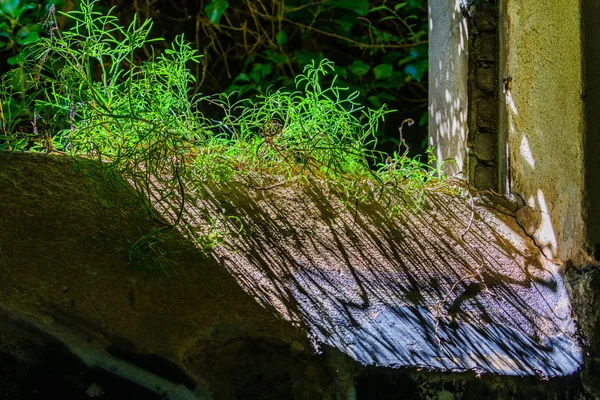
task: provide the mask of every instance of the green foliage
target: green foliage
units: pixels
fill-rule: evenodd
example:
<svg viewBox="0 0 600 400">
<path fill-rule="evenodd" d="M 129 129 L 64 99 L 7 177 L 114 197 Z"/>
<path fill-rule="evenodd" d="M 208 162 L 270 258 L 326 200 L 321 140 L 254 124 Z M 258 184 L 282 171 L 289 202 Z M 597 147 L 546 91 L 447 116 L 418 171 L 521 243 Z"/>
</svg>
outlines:
<svg viewBox="0 0 600 400">
<path fill-rule="evenodd" d="M 25 99 L 20 95 L 26 90 L 23 86 L 24 79 L 19 69 L 15 69 L 3 75 L 0 79 L 0 131 L 6 137 L 11 131 L 12 141 L 17 148 L 24 148 L 28 142 L 28 138 L 25 134 L 17 138 L 15 133 L 20 125 L 27 121 L 33 120 L 30 110 L 31 101 Z M 0 142 L 0 150 L 6 150 L 7 143 Z"/>
<path fill-rule="evenodd" d="M 339 87 L 349 87 L 348 93 L 359 92 L 358 102 L 377 108 L 387 104 L 389 108 L 399 109 L 403 114 L 416 117 L 423 122 L 418 126 L 426 126 L 427 106 L 426 74 L 428 69 L 428 50 L 426 38 L 428 29 L 426 2 L 418 0 L 409 1 L 389 0 L 320 0 L 308 2 L 300 0 L 274 1 L 267 5 L 260 1 L 243 0 L 239 2 L 220 0 L 221 5 L 227 3 L 230 7 L 223 11 L 221 22 L 217 25 L 200 18 L 196 34 L 206 57 L 198 82 L 231 82 L 223 91 L 237 94 L 242 98 L 266 94 L 272 87 L 284 87 L 291 91 L 294 86 L 294 78 L 309 62 L 327 59 L 334 62 Z M 400 144 L 395 135 L 395 124 L 383 123 L 376 134 L 380 143 Z M 379 147 L 389 149 L 389 145 Z"/>
<path fill-rule="evenodd" d="M 7 62 L 10 65 L 16 65 L 19 61 L 18 52 L 19 46 L 34 42 L 38 40 L 41 27 L 38 22 L 54 3 L 60 3 L 62 2 L 44 1 L 18 0 L 4 0 L 0 2 L 0 54 L 8 55 Z"/>
<path fill-rule="evenodd" d="M 227 232 L 239 229 L 240 225 L 233 216 L 206 216 L 202 229 L 187 224 L 182 217 L 189 185 L 215 180 L 243 179 L 249 172 L 279 177 L 282 185 L 292 180 L 315 178 L 326 182 L 343 193 L 342 200 L 350 204 L 360 201 L 388 201 L 393 214 L 401 211 L 400 205 L 418 204 L 427 185 L 443 181 L 440 171 L 433 167 L 435 161 L 431 152 L 428 164 L 410 158 L 400 149 L 390 156 L 375 150 L 377 126 L 389 112 L 384 106 L 373 109 L 359 105 L 359 93 L 340 85 L 337 70 L 328 59 L 312 60 L 295 79 L 293 89 L 268 90 L 252 99 L 236 100 L 230 92 L 214 96 L 188 95 L 196 80 L 187 65 L 200 63 L 201 57 L 181 35 L 176 37 L 170 47 L 157 56 L 138 63 L 136 52 L 156 39 L 149 38 L 152 22 L 134 19 L 127 27 L 121 26 L 114 14 L 94 11 L 95 1 L 82 0 L 80 10 L 59 14 L 71 19 L 72 28 L 60 31 L 54 10 L 47 18 L 48 35 L 25 46 L 24 59 L 17 72 L 3 77 L 1 89 L 3 139 L 0 143 L 0 149 L 58 151 L 100 161 L 108 171 L 134 193 L 148 212 L 161 226 L 141 237 L 132 247 L 129 254 L 131 263 L 153 271 L 173 268 L 163 242 L 175 230 L 182 232 L 205 253 L 223 241 Z M 33 133 L 17 129 L 22 113 L 10 102 L 15 95 L 31 106 Z M 199 109 L 204 103 L 223 111 L 222 119 L 207 119 Z M 248 73 L 246 80 L 257 79 L 269 74 L 268 64 L 263 64 Z M 387 66 L 377 68 L 376 76 L 383 81 L 390 72 Z M 353 2 L 338 1 L 339 7 L 350 7 Z M 165 215 L 173 216 L 165 222 Z"/>
<path fill-rule="evenodd" d="M 229 5 L 227 0 L 211 0 L 204 8 L 206 15 L 212 23 L 217 25 L 220 23 L 220 19 L 223 14 L 227 9 Z"/>
<path fill-rule="evenodd" d="M 225 119 L 235 141 L 242 142 L 247 149 L 243 154 L 237 154 L 237 164 L 244 170 L 257 170 L 280 174 L 291 177 L 302 171 L 326 179 L 344 179 L 364 173 L 369 157 L 365 151 L 374 144 L 374 135 L 379 121 L 387 112 L 383 107 L 377 110 L 365 109 L 355 101 L 359 93 L 343 94 L 347 89 L 336 86 L 335 79 L 323 88 L 321 81 L 323 77 L 334 71 L 333 63 L 327 60 L 313 62 L 304 68 L 304 73 L 297 76 L 295 82 L 297 90 L 292 92 L 284 89 L 257 96 L 254 100 L 243 100 L 230 107 L 230 96 L 224 94 L 218 102 L 227 114 Z"/>
<path fill-rule="evenodd" d="M 237 92 L 240 97 L 250 97 L 265 93 L 272 88 L 284 87 L 290 90 L 294 88 L 294 77 L 303 71 L 304 65 L 326 58 L 334 62 L 339 86 L 351 88 L 347 93 L 359 92 L 359 102 L 378 108 L 385 104 L 401 113 L 380 125 L 377 135 L 380 148 L 390 151 L 390 146 L 399 144 L 395 134 L 397 125 L 407 116 L 420 120 L 419 126 L 426 127 L 427 117 L 427 3 L 423 0 L 317 0 L 313 1 L 295 0 L 254 1 L 202 0 L 186 3 L 186 7 L 162 7 L 160 2 L 141 0 L 133 3 L 122 0 L 110 0 L 111 5 L 120 5 L 119 18 L 123 21 L 132 21 L 137 12 L 158 21 L 152 32 L 167 36 L 170 40 L 183 33 L 205 57 L 200 64 L 188 64 L 195 78 L 193 93 Z M 52 3 L 57 11 L 73 6 L 70 2 L 10 0 L 26 10 L 21 14 L 22 26 L 37 27 L 33 22 L 45 18 Z M 143 50 L 145 54 L 159 54 L 171 46 L 166 41 L 152 43 Z M 20 46 L 17 40 L 11 40 L 12 49 L 6 57 L 15 63 Z M 407 138 L 416 147 L 425 145 L 423 138 Z M 71 23 L 63 17 L 59 27 L 64 30 Z M 425 135 L 425 128 L 413 130 L 412 135 Z M 212 110 L 205 104 L 200 107 L 209 115 Z M 9 35 L 16 36 L 16 30 Z"/>
<path fill-rule="evenodd" d="M 150 231 L 142 236 L 130 247 L 128 256 L 130 265 L 136 268 L 142 269 L 152 273 L 158 272 L 167 274 L 176 269 L 172 257 L 172 250 L 169 249 L 167 243 L 170 239 L 169 233 L 164 228 L 160 228 Z"/>
<path fill-rule="evenodd" d="M 336 72 L 340 77 L 340 84 L 361 92 L 362 100 L 368 100 L 375 108 L 394 101 L 394 92 L 411 81 L 420 82 L 427 71 L 427 46 L 425 40 L 427 33 L 427 20 L 423 2 L 417 1 L 410 2 L 355 0 L 335 0 L 307 2 L 290 0 L 284 4 L 276 1 L 270 11 L 260 7 L 260 3 L 243 1 L 243 6 L 227 11 L 235 22 L 235 12 L 250 14 L 254 23 L 253 27 L 246 23 L 241 27 L 232 22 L 220 25 L 219 29 L 230 30 L 241 28 L 245 37 L 257 38 L 244 58 L 243 69 L 234 80 L 227 92 L 238 91 L 242 94 L 259 93 L 264 94 L 271 86 L 292 85 L 293 73 L 313 60 L 329 59 L 335 60 Z M 277 30 L 269 32 L 261 22 L 278 24 Z M 219 37 L 214 37 L 220 48 L 228 48 Z M 226 4 L 227 0 L 220 0 L 219 3 Z"/>
</svg>

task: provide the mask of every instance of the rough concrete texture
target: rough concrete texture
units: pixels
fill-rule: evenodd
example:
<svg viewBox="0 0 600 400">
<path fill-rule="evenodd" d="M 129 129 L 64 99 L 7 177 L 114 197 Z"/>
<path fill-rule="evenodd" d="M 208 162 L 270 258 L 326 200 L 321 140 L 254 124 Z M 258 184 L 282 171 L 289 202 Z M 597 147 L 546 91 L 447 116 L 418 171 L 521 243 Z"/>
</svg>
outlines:
<svg viewBox="0 0 600 400">
<path fill-rule="evenodd" d="M 216 205 L 244 221 L 244 230 L 223 249 L 236 248 L 235 252 L 219 250 L 223 263 L 244 289 L 266 307 L 287 319 L 307 327 L 317 348 L 323 344 L 336 348 L 362 364 L 389 367 L 421 367 L 455 371 L 474 370 L 510 375 L 541 374 L 551 376 L 570 374 L 578 370 L 581 356 L 570 320 L 569 302 L 557 266 L 546 260 L 517 224 L 516 220 L 477 204 L 471 207 L 466 199 L 442 193 L 428 193 L 422 210 L 404 210 L 400 217 L 390 217 L 382 204 L 363 204 L 356 210 L 346 210 L 331 192 L 319 185 L 292 190 L 280 187 L 265 191 L 247 191 L 242 184 L 232 184 L 224 188 L 198 190 L 195 208 L 214 209 Z"/>
<path fill-rule="evenodd" d="M 386 204 L 374 203 L 344 207 L 336 190 L 320 183 L 272 186 L 274 178 L 254 176 L 248 181 L 209 186 L 189 183 L 184 220 L 199 229 L 206 229 L 206 212 L 220 228 L 243 226 L 243 231 L 234 234 L 207 259 L 193 253 L 188 244 L 175 250 L 172 256 L 183 265 L 172 278 L 154 279 L 124 268 L 123 254 L 135 233 L 136 210 L 119 207 L 119 200 L 92 186 L 72 170 L 68 160 L 23 154 L 2 161 L 0 200 L 4 206 L 0 228 L 0 266 L 3 272 L 1 305 L 5 309 L 35 317 L 47 329 L 59 335 L 66 323 L 69 330 L 83 329 L 100 346 L 108 337 L 118 337 L 130 353 L 143 351 L 162 357 L 192 376 L 201 377 L 214 385 L 228 375 L 220 371 L 217 376 L 204 369 L 206 358 L 220 359 L 215 346 L 241 346 L 247 339 L 259 346 L 264 342 L 303 355 L 286 374 L 301 379 L 310 363 L 311 346 L 303 332 L 308 332 L 313 347 L 330 346 L 364 364 L 392 367 L 420 367 L 459 371 L 470 370 L 510 375 L 566 375 L 578 370 L 581 360 L 569 303 L 557 266 L 546 260 L 503 205 L 499 213 L 494 204 L 482 198 L 471 204 L 469 198 L 443 192 L 428 192 L 422 209 L 405 209 L 399 217 L 390 217 Z M 156 210 L 167 219 L 176 217 L 162 202 Z M 158 183 L 153 193 L 168 194 Z M 152 246 L 169 245 L 164 237 Z"/>
<path fill-rule="evenodd" d="M 454 159 L 456 163 L 444 163 L 444 169 L 449 176 L 453 176 L 460 172 L 466 173 L 467 163 L 466 149 L 467 145 L 467 110 L 468 88 L 467 84 L 468 70 L 468 34 L 467 21 L 463 14 L 461 0 L 432 0 L 428 1 L 429 15 L 429 145 L 435 146 L 436 156 L 440 162 L 449 159 Z"/>
<path fill-rule="evenodd" d="M 507 121 L 510 168 L 511 191 L 522 196 L 530 207 L 541 212 L 540 222 L 535 232 L 534 238 L 548 257 L 564 260 L 573 259 L 576 263 L 585 260 L 584 189 L 584 174 L 583 141 L 584 129 L 582 95 L 582 60 L 580 3 L 564 0 L 549 1 L 541 0 L 506 0 L 506 62 L 504 75 L 508 77 L 504 98 L 508 115 Z"/>
<path fill-rule="evenodd" d="M 566 277 L 569 284 L 567 287 L 572 300 L 574 312 L 577 319 L 578 326 L 589 347 L 596 351 L 600 350 L 600 268 L 597 266 L 586 266 L 576 269 L 570 269 Z"/>
<path fill-rule="evenodd" d="M 569 315 L 568 301 L 557 266 L 545 259 L 519 225 L 516 215 L 508 216 L 446 192 L 428 192 L 422 209 L 405 209 L 401 216 L 391 217 L 382 203 L 361 204 L 357 209 L 343 205 L 335 191 L 318 182 L 290 187 L 280 186 L 274 178 L 255 176 L 248 182 L 232 182 L 226 185 L 196 187 L 187 197 L 190 204 L 182 219 L 194 226 L 196 209 L 236 216 L 243 230 L 217 251 L 218 257 L 243 289 L 265 307 L 283 318 L 308 329 L 316 349 L 328 344 L 362 364 L 397 368 L 409 366 L 458 371 L 472 370 L 510 375 L 567 375 L 578 369 L 581 358 Z M 269 190 L 247 190 L 269 186 Z"/>
<path fill-rule="evenodd" d="M 400 216 L 391 217 L 386 202 L 344 205 L 337 190 L 318 181 L 283 185 L 274 177 L 251 175 L 244 180 L 212 185 L 187 182 L 187 202 L 182 218 L 193 229 L 205 230 L 208 216 L 213 219 L 208 229 L 244 228 L 227 234 L 225 243 L 204 257 L 177 231 L 148 245 L 169 253 L 178 264 L 169 276 L 152 276 L 127 268 L 127 252 L 134 240 L 153 224 L 141 213 L 92 167 L 75 172 L 69 158 L 26 154 L 1 157 L 0 202 L 3 206 L 0 227 L 0 336 L 0 356 L 18 360 L 24 351 L 19 336 L 3 334 L 16 323 L 27 323 L 61 343 L 84 364 L 162 388 L 161 392 L 191 393 L 197 398 L 239 399 L 248 398 L 352 398 L 354 377 L 363 365 L 393 368 L 408 367 L 451 371 L 551 377 L 574 374 L 582 361 L 568 298 L 557 266 L 544 258 L 514 218 L 515 204 L 461 196 L 441 190 L 427 192 L 421 209 L 405 209 Z M 155 181 L 150 193 L 173 200 L 156 204 L 156 214 L 175 219 L 178 198 Z M 330 354 L 324 363 L 317 350 Z"/>
<path fill-rule="evenodd" d="M 583 98 L 585 105 L 585 120 L 586 124 L 585 141 L 585 151 L 586 157 L 585 164 L 586 170 L 587 210 L 586 221 L 600 221 L 600 157 L 597 156 L 600 152 L 600 50 L 600 30 L 597 23 L 600 19 L 600 3 L 596 0 L 583 0 L 582 3 L 584 63 L 583 67 L 585 83 Z M 590 223 L 587 227 L 589 245 L 594 250 L 595 258 L 600 259 L 600 223 Z"/>
</svg>

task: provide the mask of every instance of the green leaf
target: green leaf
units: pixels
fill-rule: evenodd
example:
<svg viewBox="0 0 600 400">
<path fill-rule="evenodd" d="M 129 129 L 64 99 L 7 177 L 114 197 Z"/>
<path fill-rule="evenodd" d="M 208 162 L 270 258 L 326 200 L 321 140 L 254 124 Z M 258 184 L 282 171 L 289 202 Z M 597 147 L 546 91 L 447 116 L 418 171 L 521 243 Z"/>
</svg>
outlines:
<svg viewBox="0 0 600 400">
<path fill-rule="evenodd" d="M 426 60 L 422 60 L 415 63 L 409 64 L 404 67 L 404 72 L 411 77 L 414 81 L 420 82 L 423 76 L 428 69 L 428 63 Z"/>
<path fill-rule="evenodd" d="M 0 13 L 6 14 L 7 16 L 15 18 L 15 14 L 17 9 L 19 6 L 20 0 L 2 0 L 4 1 L 0 1 Z"/>
<path fill-rule="evenodd" d="M 204 10 L 206 14 L 210 21 L 216 25 L 220 24 L 220 19 L 223 14 L 229 6 L 228 0 L 212 0 L 205 6 Z"/>
<path fill-rule="evenodd" d="M 369 10 L 369 13 L 371 13 L 384 10 L 389 10 L 389 8 L 388 7 L 384 5 L 382 5 L 374 7 Z"/>
<path fill-rule="evenodd" d="M 252 65 L 252 69 L 249 75 L 250 79 L 256 84 L 259 84 L 263 79 L 271 73 L 272 67 L 271 63 L 264 64 L 260 63 L 256 63 Z"/>
<path fill-rule="evenodd" d="M 37 41 L 39 39 L 39 35 L 38 32 L 28 32 L 26 36 L 18 40 L 18 43 L 21 45 L 28 43 Z"/>
<path fill-rule="evenodd" d="M 259 70 L 252 70 L 249 75 L 252 81 L 256 84 L 260 83 L 261 79 L 261 75 Z"/>
<path fill-rule="evenodd" d="M 360 16 L 366 15 L 369 11 L 369 0 L 336 0 L 332 2 L 334 7 L 337 7 L 342 9 L 349 10 L 354 12 Z"/>
<path fill-rule="evenodd" d="M 378 64 L 373 70 L 375 76 L 375 80 L 386 79 L 392 76 L 393 68 L 391 64 Z"/>
<path fill-rule="evenodd" d="M 380 100 L 385 100 L 389 102 L 395 101 L 397 100 L 395 96 L 389 93 L 380 93 L 378 96 Z"/>
<path fill-rule="evenodd" d="M 276 39 L 277 45 L 281 47 L 282 46 L 287 42 L 287 35 L 285 31 L 284 30 L 280 30 L 276 35 Z"/>
<path fill-rule="evenodd" d="M 401 57 L 402 55 L 403 54 L 398 51 L 393 51 L 385 54 L 382 58 L 382 62 L 386 64 L 390 64 L 393 63 Z"/>
<path fill-rule="evenodd" d="M 272 69 L 272 65 L 269 63 L 267 64 L 262 64 L 260 67 L 261 76 L 264 78 L 270 74 Z"/>
<path fill-rule="evenodd" d="M 241 81 L 250 81 L 250 77 L 245 73 L 240 73 L 234 80 L 234 82 Z"/>
<path fill-rule="evenodd" d="M 420 58 L 423 59 L 428 57 L 428 45 L 420 45 L 412 47 L 409 53 L 412 57 L 416 58 Z"/>
<path fill-rule="evenodd" d="M 405 82 L 406 74 L 400 71 L 393 71 L 391 77 L 381 80 L 376 81 L 371 84 L 373 89 L 377 88 L 390 89 L 395 90 L 400 88 Z"/>
<path fill-rule="evenodd" d="M 340 28 L 344 32 L 349 34 L 351 29 L 358 24 L 360 18 L 357 14 L 344 12 L 342 15 L 334 19 L 335 23 L 337 24 L 339 28 L 334 30 L 339 33 Z"/>
<path fill-rule="evenodd" d="M 286 56 L 280 53 L 277 53 L 270 50 L 266 50 L 265 52 L 265 56 L 271 61 L 275 62 L 276 64 L 280 64 L 286 61 L 287 60 Z"/>
<path fill-rule="evenodd" d="M 19 20 L 22 14 L 26 11 L 34 8 L 34 4 L 21 4 L 20 0 L 0 0 L 0 15 L 5 14 L 12 19 Z"/>
<path fill-rule="evenodd" d="M 377 96 L 373 95 L 374 96 L 370 96 L 366 99 L 371 103 L 372 106 L 376 108 L 380 108 L 383 105 L 379 98 Z"/>
<path fill-rule="evenodd" d="M 350 33 L 350 31 L 355 24 L 355 23 L 349 21 L 337 20 L 335 21 L 342 30 L 342 32 L 346 33 Z"/>
<path fill-rule="evenodd" d="M 13 66 L 18 64 L 24 61 L 25 57 L 23 53 L 21 52 L 16 55 L 12 56 L 7 59 L 7 64 Z"/>
<path fill-rule="evenodd" d="M 395 12 L 396 11 L 403 7 L 407 5 L 407 2 L 403 2 L 403 3 L 396 4 L 394 7 Z"/>
<path fill-rule="evenodd" d="M 427 124 L 428 122 L 428 111 L 425 111 L 421 117 L 419 121 L 419 126 L 423 126 Z"/>
<path fill-rule="evenodd" d="M 365 63 L 359 60 L 355 60 L 348 68 L 351 72 L 358 76 L 361 76 L 365 74 L 369 71 L 370 67 Z"/>
</svg>

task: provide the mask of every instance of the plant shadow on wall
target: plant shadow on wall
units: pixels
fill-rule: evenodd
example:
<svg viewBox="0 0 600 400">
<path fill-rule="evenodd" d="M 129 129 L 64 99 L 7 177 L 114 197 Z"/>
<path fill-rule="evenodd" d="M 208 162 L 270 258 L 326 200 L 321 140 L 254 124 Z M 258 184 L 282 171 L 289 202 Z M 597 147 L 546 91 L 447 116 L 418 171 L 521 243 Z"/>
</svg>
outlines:
<svg viewBox="0 0 600 400">
<path fill-rule="evenodd" d="M 413 366 L 456 371 L 467 370 L 513 375 L 539 375 L 545 377 L 570 374 L 578 368 L 582 357 L 575 350 L 577 343 L 568 308 L 559 306 L 566 299 L 560 274 L 537 251 L 531 242 L 514 240 L 506 230 L 520 229 L 514 224 L 504 231 L 485 207 L 477 206 L 475 211 L 460 197 L 443 193 L 428 192 L 420 209 L 406 209 L 394 218 L 382 202 L 362 203 L 357 210 L 344 207 L 341 194 L 316 182 L 309 185 L 280 186 L 265 190 L 246 181 L 200 187 L 190 209 L 222 210 L 236 216 L 243 227 L 239 234 L 230 236 L 215 253 L 244 289 L 274 313 L 308 328 L 318 349 L 321 344 L 335 347 L 362 363 L 386 366 Z"/>
<path fill-rule="evenodd" d="M 345 93 L 333 80 L 325 85 L 320 78 L 335 69 L 330 61 L 311 62 L 296 79 L 294 91 L 283 89 L 237 102 L 229 94 L 187 97 L 194 78 L 185 65 L 200 59 L 181 35 L 162 55 L 137 64 L 134 53 L 146 44 L 151 23 L 134 21 L 127 27 L 120 26 L 113 15 L 96 12 L 91 1 L 82 1 L 80 10 L 65 15 L 73 20 L 74 28 L 61 32 L 52 9 L 46 21 L 49 35 L 26 47 L 22 67 L 3 78 L 2 150 L 28 150 L 69 153 L 81 162 L 94 161 L 103 166 L 105 174 L 126 186 L 160 227 L 142 236 L 130 249 L 131 264 L 153 271 L 168 271 L 175 268 L 163 246 L 170 234 L 183 234 L 188 240 L 219 259 L 245 290 L 273 312 L 308 328 L 315 341 L 339 348 L 361 362 L 383 365 L 482 370 L 510 374 L 537 374 L 550 376 L 572 372 L 578 365 L 577 353 L 572 356 L 573 334 L 559 274 L 524 243 L 514 243 L 491 226 L 492 218 L 457 194 L 461 185 L 446 181 L 431 156 L 428 164 L 407 156 L 400 126 L 400 147 L 390 155 L 373 149 L 378 122 L 389 112 L 383 107 L 372 109 L 360 107 L 356 93 Z M 34 104 L 33 133 L 19 131 L 19 115 L 4 107 L 12 91 Z M 207 102 L 223 111 L 223 119 L 207 119 L 198 109 L 199 102 Z"/>
</svg>

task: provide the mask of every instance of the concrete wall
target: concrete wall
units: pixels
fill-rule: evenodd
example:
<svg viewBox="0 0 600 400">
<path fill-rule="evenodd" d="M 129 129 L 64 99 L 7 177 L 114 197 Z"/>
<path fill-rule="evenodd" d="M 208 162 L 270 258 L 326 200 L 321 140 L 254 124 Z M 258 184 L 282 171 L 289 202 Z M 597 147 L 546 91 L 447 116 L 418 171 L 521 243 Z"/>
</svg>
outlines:
<svg viewBox="0 0 600 400">
<path fill-rule="evenodd" d="M 430 106 L 429 144 L 436 147 L 436 154 L 440 161 L 451 158 L 457 160 L 457 166 L 445 169 L 450 176 L 462 171 L 475 187 L 520 195 L 527 205 L 519 213 L 520 222 L 549 258 L 584 262 L 593 249 L 600 256 L 600 224 L 593 224 L 591 220 L 600 218 L 600 72 L 600 35 L 597 22 L 600 18 L 600 6 L 597 0 L 490 0 L 476 3 L 459 0 L 429 0 L 430 45 L 429 100 Z M 498 35 L 499 45 L 496 61 L 483 50 L 493 47 L 476 45 L 489 35 Z M 496 98 L 498 102 L 497 116 L 488 112 L 492 107 L 482 107 Z M 490 17 L 495 11 L 499 17 L 499 30 L 492 29 Z M 477 179 L 477 168 L 483 166 L 489 179 Z M 498 63 L 498 72 L 492 72 L 491 64 Z M 490 146 L 497 146 L 495 159 Z M 482 71 L 488 73 L 485 79 L 479 79 Z M 467 11 L 464 4 L 474 4 Z M 494 91 L 494 78 L 498 88 Z M 478 146 L 485 139 L 485 146 Z"/>
<path fill-rule="evenodd" d="M 523 214 L 529 223 L 534 222 L 534 238 L 548 257 L 579 262 L 585 259 L 586 232 L 583 218 L 585 210 L 584 141 L 585 126 L 584 119 L 582 61 L 581 12 L 579 0 L 506 0 L 502 5 L 506 16 L 505 25 L 505 96 L 507 134 L 510 170 L 510 190 L 514 193 L 521 195 L 531 209 Z"/>
<path fill-rule="evenodd" d="M 430 0 L 428 5 L 429 13 L 429 145 L 435 147 L 438 160 L 455 159 L 457 164 L 449 163 L 445 164 L 445 172 L 451 176 L 463 171 L 466 176 L 467 170 L 467 150 L 468 52 L 468 35 L 467 20 L 463 15 L 462 0 Z"/>
<path fill-rule="evenodd" d="M 586 206 L 588 210 L 586 214 L 588 242 L 597 260 L 600 258 L 600 223 L 593 223 L 593 221 L 600 221 L 600 98 L 600 47 L 600 29 L 598 29 L 598 21 L 600 21 L 600 2 L 596 0 L 582 0 L 583 45 L 584 65 L 584 91 L 583 96 L 585 111 L 586 130 L 585 134 L 584 151 L 586 155 L 585 167 L 586 171 Z"/>
</svg>

